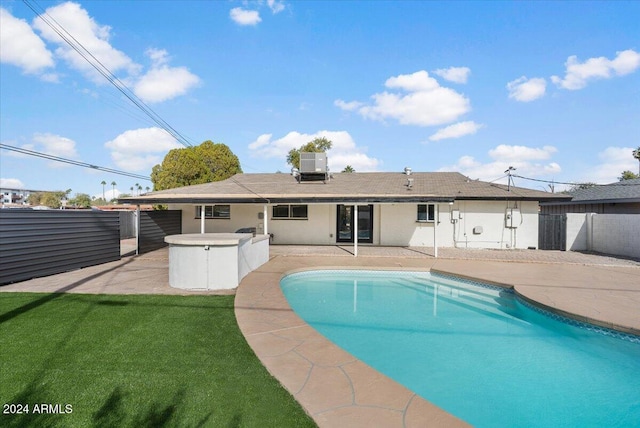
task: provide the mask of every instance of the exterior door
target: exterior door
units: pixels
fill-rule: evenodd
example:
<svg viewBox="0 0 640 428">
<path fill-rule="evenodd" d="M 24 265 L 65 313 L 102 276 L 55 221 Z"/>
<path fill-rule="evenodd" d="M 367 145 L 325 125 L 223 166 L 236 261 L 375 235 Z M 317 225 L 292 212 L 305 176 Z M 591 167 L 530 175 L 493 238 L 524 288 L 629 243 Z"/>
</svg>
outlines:
<svg viewBox="0 0 640 428">
<path fill-rule="evenodd" d="M 336 242 L 343 242 L 354 243 L 354 234 L 355 220 L 354 222 L 355 211 L 354 206 L 346 205 L 337 205 L 337 215 Z M 365 243 L 373 243 L 373 205 L 367 206 L 358 206 L 358 242 Z"/>
</svg>

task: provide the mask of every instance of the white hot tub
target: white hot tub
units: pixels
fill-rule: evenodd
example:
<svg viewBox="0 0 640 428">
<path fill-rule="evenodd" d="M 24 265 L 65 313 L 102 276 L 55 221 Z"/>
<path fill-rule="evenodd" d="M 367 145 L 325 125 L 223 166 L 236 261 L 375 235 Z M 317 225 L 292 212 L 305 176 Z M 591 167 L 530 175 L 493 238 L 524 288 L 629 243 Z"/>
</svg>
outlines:
<svg viewBox="0 0 640 428">
<path fill-rule="evenodd" d="M 259 235 L 254 237 L 252 233 L 207 233 L 203 234 L 186 234 L 165 236 L 165 240 L 169 245 L 169 282 L 172 287 L 183 289 L 206 290 L 233 289 L 237 287 L 244 276 L 268 261 L 269 257 L 269 235 Z"/>
</svg>

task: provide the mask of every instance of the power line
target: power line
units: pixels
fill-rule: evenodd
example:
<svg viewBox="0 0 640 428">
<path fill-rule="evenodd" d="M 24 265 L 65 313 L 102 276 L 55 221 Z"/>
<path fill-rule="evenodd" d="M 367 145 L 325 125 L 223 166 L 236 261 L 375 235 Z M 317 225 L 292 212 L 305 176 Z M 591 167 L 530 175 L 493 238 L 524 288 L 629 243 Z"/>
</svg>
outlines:
<svg viewBox="0 0 640 428">
<path fill-rule="evenodd" d="M 72 48 L 126 97 L 160 127 L 186 147 L 191 147 L 193 144 L 179 132 L 170 125 L 136 95 L 86 48 L 61 25 L 54 19 L 40 6 L 35 1 L 27 0 L 22 1 L 28 7 Z"/>
<path fill-rule="evenodd" d="M 512 174 L 512 177 L 515 177 L 527 180 L 541 182 L 555 184 L 560 184 L 571 185 L 575 186 L 578 185 L 593 184 L 591 183 L 567 182 L 562 182 L 551 180 L 547 180 L 530 178 L 521 176 L 520 175 Z"/>
<path fill-rule="evenodd" d="M 58 162 L 60 162 L 92 169 L 114 174 L 125 176 L 138 179 L 151 181 L 150 177 L 141 175 L 99 166 L 83 162 L 34 151 L 1 143 L 0 144 L 0 149 L 8 150 L 24 154 L 38 157 Z"/>
</svg>

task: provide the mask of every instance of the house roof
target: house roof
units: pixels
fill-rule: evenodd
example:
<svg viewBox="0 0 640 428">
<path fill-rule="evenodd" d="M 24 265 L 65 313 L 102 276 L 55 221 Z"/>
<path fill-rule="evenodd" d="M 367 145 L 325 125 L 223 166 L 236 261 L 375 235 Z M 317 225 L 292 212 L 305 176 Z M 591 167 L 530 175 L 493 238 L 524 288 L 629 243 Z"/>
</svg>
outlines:
<svg viewBox="0 0 640 428">
<path fill-rule="evenodd" d="M 625 180 L 605 185 L 598 185 L 583 189 L 579 189 L 566 194 L 572 196 L 572 200 L 561 204 L 609 203 L 640 202 L 640 178 Z"/>
<path fill-rule="evenodd" d="M 555 194 L 513 186 L 508 190 L 508 186 L 469 179 L 458 172 L 415 172 L 411 174 L 383 172 L 369 173 L 336 173 L 327 181 L 308 181 L 298 182 L 292 175 L 281 173 L 257 174 L 238 174 L 228 179 L 221 181 L 153 192 L 136 197 L 122 198 L 120 202 L 166 204 L 173 203 L 320 203 L 360 202 L 364 203 L 385 202 L 447 202 L 455 200 L 533 200 L 538 201 L 563 199 L 568 200 L 568 195 Z M 408 179 L 413 179 L 412 186 L 408 186 Z"/>
</svg>

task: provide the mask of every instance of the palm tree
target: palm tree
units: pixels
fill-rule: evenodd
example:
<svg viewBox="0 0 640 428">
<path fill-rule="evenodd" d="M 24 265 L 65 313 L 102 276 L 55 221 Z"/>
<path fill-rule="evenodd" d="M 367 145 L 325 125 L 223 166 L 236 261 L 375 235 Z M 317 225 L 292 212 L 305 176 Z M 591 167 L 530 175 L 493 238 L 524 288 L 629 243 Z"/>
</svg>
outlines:
<svg viewBox="0 0 640 428">
<path fill-rule="evenodd" d="M 112 200 L 115 199 L 115 186 L 118 184 L 114 181 L 111 182 L 112 188 Z"/>
<path fill-rule="evenodd" d="M 347 165 L 342 171 L 342 172 L 347 173 L 354 173 L 355 171 L 355 170 L 351 165 Z"/>
<path fill-rule="evenodd" d="M 139 190 L 141 188 L 138 182 L 137 184 L 136 182 L 135 187 L 135 188 Z"/>
<path fill-rule="evenodd" d="M 133 192 L 134 188 L 132 185 L 130 188 L 132 196 L 134 195 Z"/>
<path fill-rule="evenodd" d="M 103 188 L 103 198 L 102 198 L 106 203 L 105 190 L 105 185 L 107 184 L 105 180 L 101 181 L 101 184 Z"/>
<path fill-rule="evenodd" d="M 150 188 L 151 187 L 147 186 L 145 188 L 147 194 L 149 192 Z"/>
<path fill-rule="evenodd" d="M 639 165 L 638 175 L 640 175 L 640 147 L 637 148 L 637 149 L 632 152 L 633 156 L 637 161 L 638 159 Z"/>
<path fill-rule="evenodd" d="M 142 186 L 138 184 L 137 183 L 138 195 L 140 195 L 141 194 Z"/>
</svg>

